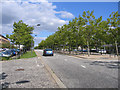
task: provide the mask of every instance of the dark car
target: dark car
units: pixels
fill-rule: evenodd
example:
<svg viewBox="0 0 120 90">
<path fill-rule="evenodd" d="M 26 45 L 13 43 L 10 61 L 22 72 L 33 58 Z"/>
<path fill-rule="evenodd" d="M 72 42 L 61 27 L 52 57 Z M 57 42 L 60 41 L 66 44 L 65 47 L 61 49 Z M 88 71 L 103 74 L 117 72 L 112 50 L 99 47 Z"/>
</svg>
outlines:
<svg viewBox="0 0 120 90">
<path fill-rule="evenodd" d="M 17 55 L 17 51 L 14 49 L 10 49 L 10 51 L 11 51 L 13 56 L 16 55 Z"/>
<path fill-rule="evenodd" d="M 44 49 L 43 52 L 43 56 L 49 55 L 53 56 L 54 52 L 52 49 Z"/>
<path fill-rule="evenodd" d="M 89 52 L 86 50 L 78 50 L 81 52 Z"/>
<path fill-rule="evenodd" d="M 90 49 L 90 52 L 93 52 L 97 53 L 99 51 L 95 49 Z"/>
</svg>

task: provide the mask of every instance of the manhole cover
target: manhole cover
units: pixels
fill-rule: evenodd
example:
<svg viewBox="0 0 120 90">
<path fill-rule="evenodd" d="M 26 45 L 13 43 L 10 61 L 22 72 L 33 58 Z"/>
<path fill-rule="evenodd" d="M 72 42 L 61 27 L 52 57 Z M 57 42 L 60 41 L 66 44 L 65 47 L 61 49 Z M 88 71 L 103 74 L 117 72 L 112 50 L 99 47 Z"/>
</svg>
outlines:
<svg viewBox="0 0 120 90">
<path fill-rule="evenodd" d="M 24 69 L 17 69 L 14 71 L 24 71 Z"/>
</svg>

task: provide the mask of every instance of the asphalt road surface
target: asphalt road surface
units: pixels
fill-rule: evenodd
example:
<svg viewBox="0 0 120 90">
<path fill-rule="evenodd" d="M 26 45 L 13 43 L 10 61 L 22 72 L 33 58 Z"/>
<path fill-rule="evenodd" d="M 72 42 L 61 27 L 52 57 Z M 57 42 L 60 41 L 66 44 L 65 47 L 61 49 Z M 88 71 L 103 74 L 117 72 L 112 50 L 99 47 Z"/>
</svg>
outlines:
<svg viewBox="0 0 120 90">
<path fill-rule="evenodd" d="M 108 61 L 110 60 L 104 61 L 90 60 L 86 59 L 82 59 L 71 56 L 64 55 L 56 53 L 55 52 L 54 56 L 42 56 L 42 50 L 37 50 L 42 57 L 42 59 L 53 71 L 64 84 L 67 88 L 118 88 L 118 62 L 114 60 L 115 61 Z"/>
</svg>

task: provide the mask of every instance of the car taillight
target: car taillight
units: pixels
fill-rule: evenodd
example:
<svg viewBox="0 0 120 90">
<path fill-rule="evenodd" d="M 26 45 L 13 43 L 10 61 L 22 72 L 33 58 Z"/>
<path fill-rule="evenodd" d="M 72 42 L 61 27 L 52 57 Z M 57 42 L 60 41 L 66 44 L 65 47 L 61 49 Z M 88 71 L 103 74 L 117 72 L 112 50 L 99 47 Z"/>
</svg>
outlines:
<svg viewBox="0 0 120 90">
<path fill-rule="evenodd" d="M 55 52 L 53 51 L 52 51 L 53 53 Z"/>
</svg>

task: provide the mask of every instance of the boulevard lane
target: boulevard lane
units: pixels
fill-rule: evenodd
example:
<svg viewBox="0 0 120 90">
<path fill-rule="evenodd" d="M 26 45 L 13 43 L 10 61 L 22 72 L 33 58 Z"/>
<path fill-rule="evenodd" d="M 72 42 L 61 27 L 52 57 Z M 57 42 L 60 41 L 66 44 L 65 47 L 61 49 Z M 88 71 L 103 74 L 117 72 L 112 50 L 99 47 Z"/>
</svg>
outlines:
<svg viewBox="0 0 120 90">
<path fill-rule="evenodd" d="M 96 60 L 90 60 L 77 58 L 70 56 L 60 54 L 56 53 L 55 52 L 54 56 L 42 56 L 42 51 L 37 50 L 42 57 L 42 60 L 50 66 L 53 71 L 60 79 L 68 88 L 117 88 L 118 86 L 118 64 L 117 66 L 116 62 L 106 61 L 101 62 Z"/>
</svg>

